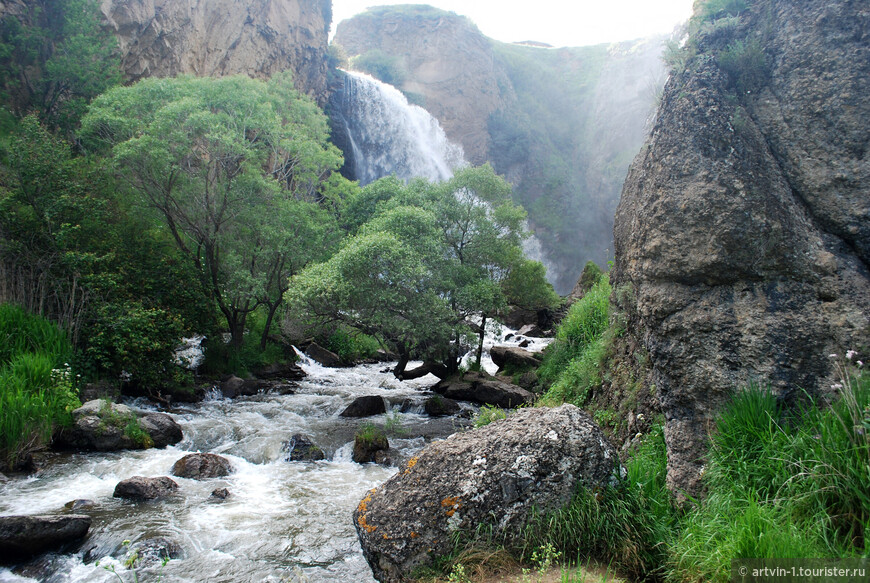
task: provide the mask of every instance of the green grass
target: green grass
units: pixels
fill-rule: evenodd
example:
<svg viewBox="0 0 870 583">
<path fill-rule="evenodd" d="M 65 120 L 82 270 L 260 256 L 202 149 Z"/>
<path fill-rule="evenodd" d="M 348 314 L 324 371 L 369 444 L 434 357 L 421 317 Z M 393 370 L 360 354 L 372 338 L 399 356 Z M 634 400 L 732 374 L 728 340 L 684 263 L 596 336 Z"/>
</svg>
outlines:
<svg viewBox="0 0 870 583">
<path fill-rule="evenodd" d="M 11 305 L 0 305 L 0 393 L 0 467 L 15 469 L 30 452 L 43 446 L 49 441 L 55 428 L 70 423 L 72 410 L 80 405 L 72 380 L 72 374 L 65 360 L 71 356 L 72 348 L 65 334 L 55 325 L 40 317 L 29 314 L 22 309 Z"/>
</svg>

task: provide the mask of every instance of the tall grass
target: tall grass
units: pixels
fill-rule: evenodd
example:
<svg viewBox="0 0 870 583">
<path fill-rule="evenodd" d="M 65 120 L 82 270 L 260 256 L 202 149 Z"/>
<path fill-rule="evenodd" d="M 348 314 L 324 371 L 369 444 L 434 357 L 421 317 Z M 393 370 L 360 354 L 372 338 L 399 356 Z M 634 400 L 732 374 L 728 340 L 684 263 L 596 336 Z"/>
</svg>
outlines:
<svg viewBox="0 0 870 583">
<path fill-rule="evenodd" d="M 608 277 L 605 273 L 583 298 L 572 306 L 559 328 L 555 339 L 545 352 L 544 359 L 538 370 L 538 377 L 547 385 L 552 385 L 557 382 L 573 360 L 581 358 L 585 352 L 601 338 L 609 326 L 610 306 L 609 300 L 611 289 Z M 571 386 L 566 386 L 564 382 L 557 398 L 563 400 L 571 400 Z M 573 373 L 584 373 L 578 369 L 576 364 Z"/>
<path fill-rule="evenodd" d="M 536 549 L 552 546 L 564 558 L 582 563 L 589 559 L 596 560 L 637 581 L 657 581 L 663 578 L 668 556 L 668 541 L 672 538 L 677 519 L 677 513 L 671 504 L 670 495 L 665 485 L 666 454 L 663 434 L 660 427 L 653 430 L 627 464 L 627 481 L 616 487 L 589 489 L 581 486 L 567 506 L 561 510 L 533 519 L 524 534 L 526 545 L 523 551 L 527 558 Z"/>
<path fill-rule="evenodd" d="M 15 469 L 30 452 L 48 442 L 55 427 L 69 423 L 71 410 L 80 405 L 71 381 L 71 372 L 65 362 L 71 356 L 71 345 L 65 334 L 55 325 L 40 317 L 29 314 L 16 306 L 0 305 L 0 467 Z"/>
</svg>

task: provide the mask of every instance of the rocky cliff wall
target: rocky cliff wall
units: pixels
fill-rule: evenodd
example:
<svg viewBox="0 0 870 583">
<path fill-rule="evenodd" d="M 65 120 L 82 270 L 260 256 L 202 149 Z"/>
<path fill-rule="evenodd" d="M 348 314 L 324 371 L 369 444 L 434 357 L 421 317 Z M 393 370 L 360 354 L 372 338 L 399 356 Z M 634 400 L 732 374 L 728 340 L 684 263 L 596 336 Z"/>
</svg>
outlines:
<svg viewBox="0 0 870 583">
<path fill-rule="evenodd" d="M 121 52 L 123 69 L 129 81 L 152 76 L 164 77 L 186 74 L 216 76 L 242 74 L 264 78 L 280 71 L 294 71 L 297 89 L 325 104 L 328 37 L 332 16 L 331 0 L 253 0 L 242 2 L 231 0 L 101 0 L 100 5 L 108 27 L 116 34 Z M 0 3 L 0 17 L 10 14 L 26 17 L 28 5 L 39 4 L 50 10 L 51 6 L 43 0 L 8 0 Z"/>
<path fill-rule="evenodd" d="M 461 144 L 469 161 L 478 164 L 488 161 L 514 185 L 517 199 L 529 212 L 532 225 L 550 261 L 559 271 L 550 275 L 560 293 L 569 293 L 588 259 L 602 264 L 612 257 L 612 220 L 628 165 L 643 143 L 657 92 L 665 82 L 660 57 L 663 39 L 610 46 L 552 49 L 501 43 L 485 37 L 467 18 L 425 6 L 378 7 L 339 24 L 334 42 L 343 47 L 355 63 L 374 55 L 389 66 L 394 79 L 381 79 L 394 84 L 438 119 L 450 139 Z"/>
<path fill-rule="evenodd" d="M 612 279 L 617 289 L 632 289 L 636 299 L 635 324 L 641 329 L 652 360 L 653 378 L 666 419 L 666 439 L 669 451 L 668 480 L 673 489 L 698 492 L 707 436 L 713 417 L 734 389 L 753 383 L 768 385 L 786 404 L 801 400 L 804 390 L 818 394 L 830 393 L 835 380 L 830 354 L 842 355 L 847 348 L 866 352 L 870 338 L 870 277 L 868 271 L 870 224 L 870 5 L 859 1 L 758 0 L 737 18 L 702 24 L 685 51 L 686 67 L 668 81 L 653 133 L 631 167 L 615 219 L 616 262 Z"/>
<path fill-rule="evenodd" d="M 204 76 L 218 76 L 242 73 L 259 77 L 267 77 L 279 71 L 292 70 L 296 76 L 297 88 L 323 102 L 326 90 L 326 56 L 331 14 L 331 0 L 253 0 L 246 2 L 231 0 L 102 0 L 102 10 L 110 27 L 116 32 L 123 57 L 122 64 L 129 80 L 152 76 L 171 76 L 186 73 Z"/>
</svg>

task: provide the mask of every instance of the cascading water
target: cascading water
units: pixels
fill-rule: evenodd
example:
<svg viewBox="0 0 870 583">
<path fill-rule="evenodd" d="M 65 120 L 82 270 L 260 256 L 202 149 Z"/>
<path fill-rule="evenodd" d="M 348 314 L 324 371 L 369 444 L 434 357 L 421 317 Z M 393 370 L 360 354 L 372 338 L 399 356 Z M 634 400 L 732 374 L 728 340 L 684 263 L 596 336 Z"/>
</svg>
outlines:
<svg viewBox="0 0 870 583">
<path fill-rule="evenodd" d="M 346 141 L 345 152 L 352 155 L 353 178 L 363 185 L 392 174 L 403 180 L 421 177 L 434 181 L 450 179 L 454 169 L 465 164 L 462 147 L 450 142 L 436 119 L 421 107 L 410 104 L 400 91 L 367 75 L 356 72 L 347 72 L 343 91 L 337 98 L 338 104 L 333 103 L 333 109 L 339 109 Z"/>
<path fill-rule="evenodd" d="M 336 581 L 375 582 L 360 550 L 350 514 L 367 490 L 382 483 L 395 472 L 395 468 L 351 462 L 352 439 L 360 423 L 387 424 L 385 414 L 358 421 L 338 415 L 356 396 L 381 395 L 395 412 L 400 408 L 406 413 L 390 413 L 408 432 L 389 435 L 394 457 L 407 459 L 434 437 L 445 437 L 458 429 L 463 421 L 452 418 L 436 419 L 420 414 L 425 397 L 421 392 L 436 381 L 435 376 L 402 383 L 380 365 L 363 365 L 348 369 L 328 369 L 307 360 L 301 363 L 308 374 L 292 395 L 265 394 L 232 400 L 216 398 L 174 409 L 170 414 L 184 428 L 184 441 L 167 449 L 59 455 L 45 463 L 38 474 L 0 484 L 0 515 L 59 513 L 66 503 L 80 498 L 95 502 L 83 512 L 92 516 L 93 524 L 84 546 L 74 554 L 47 554 L 18 575 L 0 567 L 0 582 L 108 583 L 119 579 L 105 568 L 115 568 L 123 581 L 134 581 L 133 573 L 122 564 L 127 550 L 122 541 L 140 542 L 155 537 L 172 540 L 181 550 L 181 556 L 162 566 L 141 567 L 139 580 L 157 580 L 190 583 L 236 583 L 269 581 L 332 582 Z M 168 476 L 174 462 L 191 451 L 218 453 L 231 461 L 235 472 L 224 478 L 199 481 L 173 477 L 180 487 L 177 493 L 163 500 L 135 503 L 112 498 L 114 487 L 120 480 L 135 476 Z M 288 462 L 284 444 L 296 433 L 306 434 L 327 453 L 326 462 Z M 215 488 L 227 488 L 231 494 L 224 502 L 209 497 Z M 146 402 L 129 402 L 135 409 L 150 408 Z"/>
</svg>

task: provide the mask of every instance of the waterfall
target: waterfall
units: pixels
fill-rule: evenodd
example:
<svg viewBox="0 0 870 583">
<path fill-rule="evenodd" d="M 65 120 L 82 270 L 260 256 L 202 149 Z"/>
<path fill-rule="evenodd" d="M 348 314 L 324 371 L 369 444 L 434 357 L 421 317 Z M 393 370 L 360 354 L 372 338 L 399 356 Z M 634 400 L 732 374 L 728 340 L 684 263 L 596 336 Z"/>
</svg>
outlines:
<svg viewBox="0 0 870 583">
<path fill-rule="evenodd" d="M 433 181 L 446 180 L 452 177 L 453 169 L 465 164 L 462 147 L 450 142 L 436 119 L 423 108 L 411 104 L 399 90 L 362 73 L 347 71 L 344 88 L 331 108 L 340 111 L 342 130 L 345 135 L 345 155 L 352 157 L 352 177 L 363 185 L 392 174 L 403 180 L 421 177 Z"/>
</svg>

